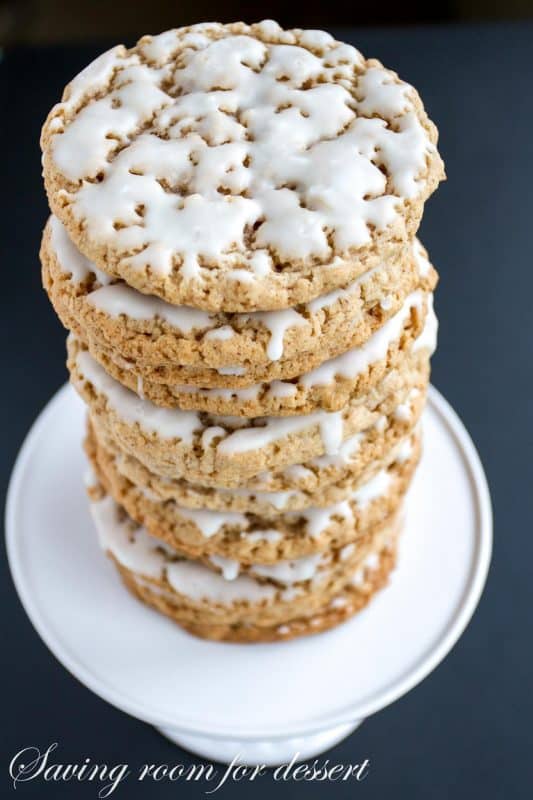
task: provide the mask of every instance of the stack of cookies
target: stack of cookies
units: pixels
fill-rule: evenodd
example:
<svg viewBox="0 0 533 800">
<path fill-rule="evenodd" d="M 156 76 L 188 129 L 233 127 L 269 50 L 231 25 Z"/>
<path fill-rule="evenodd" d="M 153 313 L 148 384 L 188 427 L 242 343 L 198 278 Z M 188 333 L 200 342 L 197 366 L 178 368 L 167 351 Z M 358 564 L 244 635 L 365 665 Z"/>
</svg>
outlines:
<svg viewBox="0 0 533 800">
<path fill-rule="evenodd" d="M 394 566 L 402 503 L 420 455 L 420 416 L 424 406 L 437 325 L 431 302 L 437 276 L 416 236 L 425 201 L 444 176 L 435 131 L 415 90 L 381 65 L 321 31 L 283 30 L 271 20 L 255 24 L 202 24 L 142 38 L 130 51 L 119 45 L 97 59 L 67 86 L 61 102 L 52 109 L 43 129 L 44 177 L 52 214 L 45 228 L 41 251 L 44 284 L 58 316 L 68 330 L 68 366 L 72 382 L 88 407 L 86 450 L 94 472 L 88 489 L 100 541 L 132 593 L 200 637 L 236 641 L 273 641 L 330 628 L 362 608 L 385 582 Z"/>
</svg>

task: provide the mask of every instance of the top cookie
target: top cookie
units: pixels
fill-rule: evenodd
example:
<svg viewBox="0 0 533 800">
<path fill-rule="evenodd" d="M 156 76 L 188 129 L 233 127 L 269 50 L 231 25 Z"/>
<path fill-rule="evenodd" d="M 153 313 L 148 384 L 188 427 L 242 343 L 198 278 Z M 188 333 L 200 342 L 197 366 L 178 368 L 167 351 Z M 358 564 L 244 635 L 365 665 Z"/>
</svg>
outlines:
<svg viewBox="0 0 533 800">
<path fill-rule="evenodd" d="M 50 205 L 82 252 L 107 273 L 122 278 L 142 292 L 155 294 L 174 304 L 182 303 L 208 310 L 240 311 L 285 308 L 345 284 L 375 265 L 416 232 L 425 200 L 443 177 L 443 166 L 436 149 L 437 131 L 427 117 L 416 91 L 376 61 L 366 59 L 353 47 L 337 42 L 325 32 L 281 29 L 275 22 L 266 21 L 256 24 L 202 24 L 142 38 L 130 51 L 119 45 L 98 58 L 67 86 L 62 101 L 51 110 L 43 129 L 44 174 Z"/>
</svg>

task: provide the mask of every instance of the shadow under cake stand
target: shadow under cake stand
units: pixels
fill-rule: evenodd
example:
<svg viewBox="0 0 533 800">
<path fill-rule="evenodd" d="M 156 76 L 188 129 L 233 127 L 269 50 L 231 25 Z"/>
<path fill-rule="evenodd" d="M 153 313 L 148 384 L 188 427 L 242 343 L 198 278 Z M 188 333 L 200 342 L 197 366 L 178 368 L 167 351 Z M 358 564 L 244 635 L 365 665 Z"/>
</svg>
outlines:
<svg viewBox="0 0 533 800">
<path fill-rule="evenodd" d="M 247 645 L 216 643 L 193 638 L 167 619 L 135 600 L 122 586 L 113 565 L 102 555 L 89 513 L 83 482 L 86 464 L 81 447 L 85 415 L 84 405 L 67 385 L 53 397 L 28 434 L 13 471 L 6 510 L 7 550 L 13 578 L 23 606 L 41 638 L 60 662 L 87 687 L 119 709 L 157 727 L 160 732 L 184 748 L 209 759 L 230 762 L 238 753 L 241 763 L 275 765 L 290 761 L 297 752 L 301 760 L 320 754 L 351 733 L 363 719 L 393 702 L 426 677 L 449 652 L 467 625 L 482 593 L 490 559 L 492 535 L 490 496 L 481 464 L 466 429 L 448 403 L 432 386 L 423 419 L 424 445 L 422 460 L 406 501 L 405 531 L 400 544 L 399 563 L 389 583 L 358 616 L 330 632 L 282 643 Z"/>
</svg>

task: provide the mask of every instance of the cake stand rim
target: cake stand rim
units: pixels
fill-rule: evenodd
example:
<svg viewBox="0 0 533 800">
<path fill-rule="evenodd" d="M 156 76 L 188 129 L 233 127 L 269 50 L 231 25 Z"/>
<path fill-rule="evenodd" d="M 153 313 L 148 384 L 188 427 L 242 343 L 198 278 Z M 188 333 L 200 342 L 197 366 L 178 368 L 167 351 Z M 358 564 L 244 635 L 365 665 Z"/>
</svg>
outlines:
<svg viewBox="0 0 533 800">
<path fill-rule="evenodd" d="M 155 714 L 109 687 L 78 660 L 70 654 L 43 619 L 22 574 L 23 570 L 16 549 L 16 518 L 20 484 L 24 477 L 25 468 L 38 437 L 50 417 L 66 395 L 75 392 L 69 383 L 65 383 L 54 394 L 40 412 L 28 430 L 15 461 L 9 482 L 5 511 L 6 549 L 10 571 L 20 601 L 32 625 L 45 645 L 68 672 L 87 688 L 113 706 L 135 718 L 160 728 L 170 728 L 178 733 L 202 736 L 207 735 L 214 739 L 232 738 L 249 740 L 282 739 L 293 736 L 301 736 L 327 730 L 363 719 L 383 709 L 407 693 L 427 677 L 442 661 L 453 648 L 468 625 L 478 604 L 486 582 L 492 551 L 493 518 L 489 487 L 481 461 L 474 444 L 464 424 L 451 405 L 433 385 L 429 386 L 428 403 L 438 414 L 460 450 L 470 475 L 477 513 L 477 537 L 476 558 L 464 599 L 449 628 L 441 637 L 434 647 L 415 668 L 365 704 L 349 704 L 345 709 L 336 709 L 306 722 L 286 727 L 247 729 L 219 726 L 214 730 L 190 720 L 181 722 Z"/>
</svg>

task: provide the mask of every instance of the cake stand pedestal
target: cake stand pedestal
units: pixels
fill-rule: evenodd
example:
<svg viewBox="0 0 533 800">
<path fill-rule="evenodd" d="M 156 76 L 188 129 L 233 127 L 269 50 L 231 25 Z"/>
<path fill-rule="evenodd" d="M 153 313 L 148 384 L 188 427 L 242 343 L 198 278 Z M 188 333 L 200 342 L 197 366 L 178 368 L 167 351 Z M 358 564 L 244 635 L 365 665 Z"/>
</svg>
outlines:
<svg viewBox="0 0 533 800">
<path fill-rule="evenodd" d="M 88 688 L 121 710 L 157 727 L 163 735 L 190 751 L 208 759 L 230 762 L 237 756 L 240 763 L 274 765 L 318 755 L 350 734 L 364 718 L 387 706 L 425 678 L 449 652 L 465 628 L 481 596 L 490 560 L 492 532 L 490 497 L 480 460 L 464 427 L 444 398 L 432 387 L 424 417 L 424 454 L 407 499 L 405 531 L 400 543 L 399 562 L 389 584 L 358 616 L 329 632 L 284 643 L 247 645 L 207 642 L 188 635 L 165 618 L 134 600 L 123 588 L 113 567 L 101 554 L 89 514 L 82 477 L 86 468 L 80 444 L 84 428 L 84 408 L 71 388 L 63 386 L 40 415 L 25 440 L 12 475 L 6 511 L 7 548 L 13 578 L 22 603 L 37 632 L 59 661 Z"/>
</svg>

